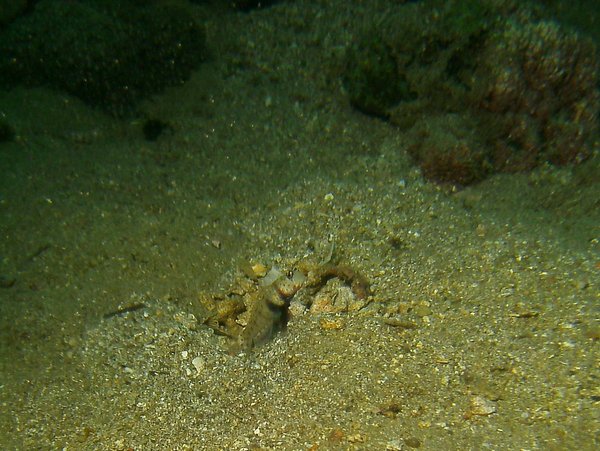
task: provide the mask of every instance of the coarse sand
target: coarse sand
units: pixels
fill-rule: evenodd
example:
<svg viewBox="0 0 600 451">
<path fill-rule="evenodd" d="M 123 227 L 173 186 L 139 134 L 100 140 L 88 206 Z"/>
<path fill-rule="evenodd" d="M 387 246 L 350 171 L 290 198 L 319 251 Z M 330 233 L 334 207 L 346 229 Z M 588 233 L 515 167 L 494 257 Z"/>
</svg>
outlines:
<svg viewBox="0 0 600 451">
<path fill-rule="evenodd" d="M 387 1 L 285 1 L 250 13 L 236 13 L 204 4 L 197 5 L 199 15 L 212 12 L 206 26 L 213 56 L 185 83 L 141 104 L 140 119 L 117 119 L 91 109 L 72 98 L 40 88 L 0 92 L 0 105 L 18 133 L 14 141 L 0 144 L 0 445 L 3 450 L 365 450 L 598 449 L 599 441 L 600 160 L 597 156 L 574 168 L 543 167 L 530 174 L 498 175 L 462 191 L 427 183 L 407 157 L 404 136 L 391 125 L 352 110 L 339 84 L 339 69 L 346 46 L 365 17 L 386 9 Z M 228 353 L 229 340 L 205 325 L 210 313 L 201 299 L 220 299 L 244 276 L 243 268 L 255 264 L 288 269 L 299 261 L 332 259 L 351 267 L 371 282 L 369 304 L 362 310 L 297 314 L 265 344 L 239 356 Z M 171 127 L 154 142 L 143 139 L 143 117 L 164 119 Z"/>
</svg>

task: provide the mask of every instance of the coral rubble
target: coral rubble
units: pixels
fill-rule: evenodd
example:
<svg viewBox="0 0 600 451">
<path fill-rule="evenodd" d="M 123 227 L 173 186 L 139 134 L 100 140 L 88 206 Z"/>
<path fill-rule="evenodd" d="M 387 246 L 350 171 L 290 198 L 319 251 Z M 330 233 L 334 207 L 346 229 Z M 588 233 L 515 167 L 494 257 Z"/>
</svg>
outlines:
<svg viewBox="0 0 600 451">
<path fill-rule="evenodd" d="M 268 273 L 257 278 L 244 275 L 237 279 L 227 294 L 201 297 L 201 303 L 213 314 L 204 322 L 217 333 L 232 338 L 230 353 L 235 354 L 241 351 L 247 351 L 269 340 L 274 332 L 284 326 L 287 321 L 291 303 L 295 302 L 295 310 L 308 310 L 314 313 L 321 313 L 360 310 L 369 303 L 369 284 L 366 278 L 349 266 L 329 264 L 316 264 L 306 261 L 298 262 L 298 268 L 291 271 L 289 277 L 273 268 Z M 345 287 L 334 287 L 335 293 L 328 293 L 327 284 L 333 278 L 350 288 L 347 296 L 340 295 Z M 338 295 L 346 300 L 347 304 L 343 306 L 333 305 Z M 317 304 L 316 299 L 321 298 Z"/>
</svg>

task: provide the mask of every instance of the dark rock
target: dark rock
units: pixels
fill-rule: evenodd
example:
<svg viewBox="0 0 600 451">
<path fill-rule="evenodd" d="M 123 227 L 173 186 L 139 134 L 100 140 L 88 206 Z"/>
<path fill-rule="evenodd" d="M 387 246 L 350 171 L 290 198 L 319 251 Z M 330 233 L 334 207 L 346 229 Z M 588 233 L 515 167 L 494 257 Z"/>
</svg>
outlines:
<svg viewBox="0 0 600 451">
<path fill-rule="evenodd" d="M 0 83 L 6 87 L 22 84 L 31 86 L 43 85 L 68 92 L 95 106 L 118 112 L 130 107 L 137 101 L 166 87 L 184 81 L 205 57 L 205 42 L 202 26 L 193 20 L 187 9 L 167 3 L 140 7 L 128 2 L 61 2 L 42 0 L 36 6 L 32 13 L 16 20 L 0 34 Z"/>
<path fill-rule="evenodd" d="M 164 132 L 168 130 L 172 130 L 172 127 L 168 123 L 163 121 L 159 119 L 147 119 L 144 123 L 142 129 L 145 139 L 149 141 L 156 141 Z"/>
<path fill-rule="evenodd" d="M 15 136 L 15 131 L 13 127 L 7 122 L 4 119 L 0 118 L 0 143 L 14 140 Z"/>
</svg>

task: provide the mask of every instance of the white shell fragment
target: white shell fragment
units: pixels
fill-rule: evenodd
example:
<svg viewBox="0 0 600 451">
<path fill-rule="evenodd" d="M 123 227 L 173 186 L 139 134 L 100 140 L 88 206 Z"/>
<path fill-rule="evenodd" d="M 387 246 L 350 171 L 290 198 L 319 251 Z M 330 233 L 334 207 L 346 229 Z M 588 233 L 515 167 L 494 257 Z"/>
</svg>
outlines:
<svg viewBox="0 0 600 451">
<path fill-rule="evenodd" d="M 497 412 L 497 403 L 481 396 L 473 396 L 471 399 L 471 403 L 470 410 L 471 414 L 481 416 L 487 416 Z"/>
<path fill-rule="evenodd" d="M 205 365 L 204 359 L 203 358 L 198 356 L 199 357 L 195 357 L 192 361 L 192 364 L 196 370 L 198 374 L 201 374 L 203 372 Z"/>
</svg>

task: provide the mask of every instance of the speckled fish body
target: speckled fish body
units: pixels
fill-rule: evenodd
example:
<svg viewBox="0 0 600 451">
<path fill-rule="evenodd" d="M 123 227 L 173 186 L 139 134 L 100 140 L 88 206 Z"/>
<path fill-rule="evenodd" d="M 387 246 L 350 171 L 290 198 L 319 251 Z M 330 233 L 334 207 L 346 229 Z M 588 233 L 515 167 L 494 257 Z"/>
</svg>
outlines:
<svg viewBox="0 0 600 451">
<path fill-rule="evenodd" d="M 261 288 L 255 300 L 250 307 L 247 325 L 238 337 L 238 347 L 242 350 L 248 350 L 269 340 L 274 331 L 281 323 L 284 314 L 285 302 L 280 296 L 273 286 Z"/>
</svg>

